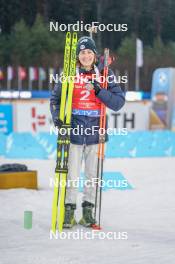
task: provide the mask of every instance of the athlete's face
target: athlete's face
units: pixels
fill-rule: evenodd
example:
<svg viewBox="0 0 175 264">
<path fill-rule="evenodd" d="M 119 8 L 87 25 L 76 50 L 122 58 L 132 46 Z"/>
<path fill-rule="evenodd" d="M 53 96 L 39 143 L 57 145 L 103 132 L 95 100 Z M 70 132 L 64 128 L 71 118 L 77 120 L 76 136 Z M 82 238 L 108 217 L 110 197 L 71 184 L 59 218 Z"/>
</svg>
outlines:
<svg viewBox="0 0 175 264">
<path fill-rule="evenodd" d="M 81 50 L 79 54 L 79 60 L 83 67 L 87 67 L 87 68 L 92 66 L 92 63 L 93 65 L 95 59 L 95 55 L 93 51 L 89 49 L 83 49 L 85 50 Z"/>
</svg>

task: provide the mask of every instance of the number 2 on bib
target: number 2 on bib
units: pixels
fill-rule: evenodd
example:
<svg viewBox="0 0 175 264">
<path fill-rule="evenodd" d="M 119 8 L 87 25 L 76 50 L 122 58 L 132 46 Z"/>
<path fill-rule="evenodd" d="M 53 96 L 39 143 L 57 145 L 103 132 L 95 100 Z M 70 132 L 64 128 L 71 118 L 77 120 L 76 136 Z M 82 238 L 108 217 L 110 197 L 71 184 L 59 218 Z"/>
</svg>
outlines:
<svg viewBox="0 0 175 264">
<path fill-rule="evenodd" d="M 89 98 L 88 98 L 90 94 L 90 91 L 86 90 L 83 90 L 83 92 L 82 90 L 80 94 L 84 96 L 81 97 L 80 100 L 89 100 Z M 84 94 L 85 95 L 83 95 L 83 94 Z"/>
</svg>

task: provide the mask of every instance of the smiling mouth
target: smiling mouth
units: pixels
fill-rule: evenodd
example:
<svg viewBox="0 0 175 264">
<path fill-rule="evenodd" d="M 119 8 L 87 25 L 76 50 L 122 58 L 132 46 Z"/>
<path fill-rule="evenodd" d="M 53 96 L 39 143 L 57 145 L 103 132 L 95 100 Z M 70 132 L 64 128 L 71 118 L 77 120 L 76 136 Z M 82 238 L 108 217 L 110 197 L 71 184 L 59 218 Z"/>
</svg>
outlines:
<svg viewBox="0 0 175 264">
<path fill-rule="evenodd" d="M 91 62 L 93 60 L 89 59 L 85 59 L 84 62 Z"/>
</svg>

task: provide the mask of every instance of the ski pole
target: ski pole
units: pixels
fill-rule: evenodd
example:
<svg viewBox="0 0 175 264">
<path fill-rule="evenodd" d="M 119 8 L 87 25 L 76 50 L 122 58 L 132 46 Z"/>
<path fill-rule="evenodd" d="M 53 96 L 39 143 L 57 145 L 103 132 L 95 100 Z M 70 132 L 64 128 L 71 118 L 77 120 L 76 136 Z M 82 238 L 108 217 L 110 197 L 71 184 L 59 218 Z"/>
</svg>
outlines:
<svg viewBox="0 0 175 264">
<path fill-rule="evenodd" d="M 98 191 L 98 187 L 100 188 L 99 205 L 99 210 L 98 227 L 97 225 L 93 226 L 99 229 L 100 229 L 101 220 L 101 216 L 102 192 L 102 188 L 101 184 L 103 176 L 103 170 L 104 152 L 105 134 L 101 134 L 103 135 L 99 135 L 98 155 L 97 174 L 97 183 L 96 188 L 95 207 L 95 220 L 96 218 L 97 205 Z M 104 81 L 102 85 L 102 88 L 107 89 L 108 84 L 107 80 L 108 74 L 108 63 L 109 53 L 109 49 L 106 48 L 104 51 L 104 68 L 103 73 Z M 106 129 L 106 107 L 102 102 L 101 106 L 100 119 L 100 130 L 102 127 L 103 131 Z M 99 184 L 99 173 L 100 175 L 100 187 L 98 186 Z"/>
</svg>

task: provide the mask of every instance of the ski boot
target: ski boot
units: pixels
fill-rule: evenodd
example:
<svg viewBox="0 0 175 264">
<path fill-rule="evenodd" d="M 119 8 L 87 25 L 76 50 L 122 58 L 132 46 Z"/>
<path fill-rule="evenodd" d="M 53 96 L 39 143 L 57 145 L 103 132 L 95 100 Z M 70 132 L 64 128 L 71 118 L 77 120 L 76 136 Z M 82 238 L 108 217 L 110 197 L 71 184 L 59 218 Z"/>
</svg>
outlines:
<svg viewBox="0 0 175 264">
<path fill-rule="evenodd" d="M 83 209 L 83 216 L 79 222 L 79 224 L 84 226 L 87 227 L 92 227 L 96 222 L 92 215 L 93 211 L 94 204 L 90 203 L 91 202 L 84 201 L 82 205 Z"/>
<path fill-rule="evenodd" d="M 63 228 L 72 228 L 73 226 L 77 224 L 74 216 L 74 212 L 76 208 L 76 205 L 74 204 L 66 204 L 65 207 L 65 215 L 64 219 Z"/>
</svg>

